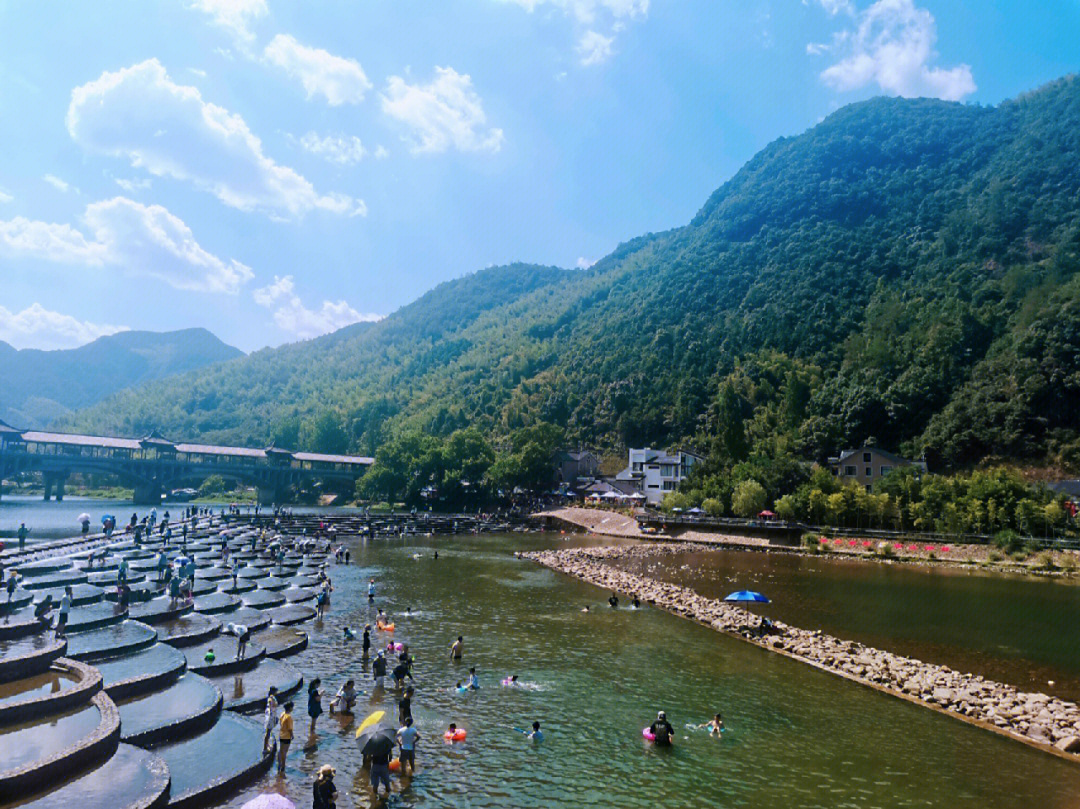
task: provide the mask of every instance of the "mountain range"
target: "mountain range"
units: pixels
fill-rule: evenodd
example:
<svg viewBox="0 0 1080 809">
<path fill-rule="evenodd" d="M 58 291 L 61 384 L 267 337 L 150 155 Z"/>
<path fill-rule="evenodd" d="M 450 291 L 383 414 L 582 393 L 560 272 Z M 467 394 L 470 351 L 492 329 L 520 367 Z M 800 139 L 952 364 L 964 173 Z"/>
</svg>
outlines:
<svg viewBox="0 0 1080 809">
<path fill-rule="evenodd" d="M 120 389 L 153 381 L 243 356 L 240 350 L 227 345 L 205 329 L 195 328 L 162 333 L 127 331 L 103 337 L 76 349 L 47 351 L 32 349 L 17 350 L 8 344 L 0 341 L 0 378 L 4 383 L 0 388 L 0 419 L 18 428 L 42 428 L 80 408 L 86 408 L 106 398 Z"/>
<path fill-rule="evenodd" d="M 782 453 L 814 459 L 865 441 L 928 459 L 932 467 L 959 467 L 998 457 L 1080 467 L 1080 101 L 1080 79 L 1070 76 L 993 107 L 920 99 L 879 98 L 846 106 L 806 132 L 770 143 L 712 195 L 688 225 L 630 240 L 585 271 L 522 264 L 492 268 L 441 285 L 378 323 L 352 326 L 322 338 L 276 348 L 126 391 L 62 420 L 67 426 L 137 435 L 158 426 L 168 434 L 260 445 L 276 438 L 311 445 L 325 432 L 310 425 L 333 421 L 348 449 L 370 453 L 394 431 L 414 427 L 440 436 L 470 424 L 496 438 L 539 421 L 562 426 L 569 441 L 615 452 L 629 445 L 692 443 L 719 453 Z"/>
</svg>

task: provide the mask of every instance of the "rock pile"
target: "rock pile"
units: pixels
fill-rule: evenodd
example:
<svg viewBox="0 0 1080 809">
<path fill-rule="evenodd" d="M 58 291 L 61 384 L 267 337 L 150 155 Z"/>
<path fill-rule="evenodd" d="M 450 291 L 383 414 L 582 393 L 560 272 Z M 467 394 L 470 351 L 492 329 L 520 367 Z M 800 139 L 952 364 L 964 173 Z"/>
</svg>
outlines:
<svg viewBox="0 0 1080 809">
<path fill-rule="evenodd" d="M 931 707 L 1046 750 L 1064 754 L 1080 754 L 1080 706 L 1045 694 L 1020 692 L 1016 688 L 973 675 L 830 636 L 818 630 L 806 630 L 775 621 L 767 634 L 761 631 L 759 619 L 743 609 L 722 601 L 703 597 L 688 588 L 615 569 L 604 562 L 612 558 L 682 551 L 685 547 L 672 543 L 658 545 L 569 549 L 518 554 L 543 565 L 613 591 L 639 597 L 643 601 L 807 663 L 905 699 Z"/>
</svg>

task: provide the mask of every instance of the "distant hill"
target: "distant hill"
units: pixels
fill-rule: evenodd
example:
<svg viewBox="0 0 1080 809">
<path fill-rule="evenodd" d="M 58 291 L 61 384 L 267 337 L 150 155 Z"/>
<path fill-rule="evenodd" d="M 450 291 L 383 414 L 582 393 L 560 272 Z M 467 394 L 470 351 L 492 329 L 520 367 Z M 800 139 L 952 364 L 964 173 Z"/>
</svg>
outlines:
<svg viewBox="0 0 1080 809">
<path fill-rule="evenodd" d="M 47 351 L 32 349 L 17 350 L 0 341 L 0 419 L 20 428 L 41 428 L 79 408 L 91 406 L 119 390 L 243 356 L 243 352 L 224 343 L 207 330 L 195 328 L 162 333 L 130 331 L 100 338 L 76 349 Z"/>
<path fill-rule="evenodd" d="M 540 420 L 564 426 L 571 441 L 607 448 L 683 441 L 735 457 L 747 451 L 818 458 L 871 437 L 884 447 L 928 457 L 932 467 L 967 465 L 992 455 L 1080 466 L 1080 81 L 1070 76 L 993 108 L 923 99 L 880 98 L 845 107 L 802 135 L 772 142 L 715 192 L 687 226 L 629 241 L 585 272 L 521 265 L 489 269 L 440 286 L 384 320 L 120 394 L 70 419 L 70 424 L 137 434 L 159 424 L 170 434 L 261 444 L 276 436 L 318 435 L 297 425 L 337 419 L 350 448 L 370 453 L 390 431 L 409 425 L 440 435 L 473 423 L 495 437 Z"/>
</svg>

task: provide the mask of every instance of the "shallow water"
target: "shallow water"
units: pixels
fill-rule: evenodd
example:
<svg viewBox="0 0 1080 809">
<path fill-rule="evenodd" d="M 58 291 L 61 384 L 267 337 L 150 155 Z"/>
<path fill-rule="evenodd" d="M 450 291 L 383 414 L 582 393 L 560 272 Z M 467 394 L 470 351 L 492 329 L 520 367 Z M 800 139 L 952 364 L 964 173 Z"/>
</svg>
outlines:
<svg viewBox="0 0 1080 809">
<path fill-rule="evenodd" d="M 60 672 L 50 670 L 41 674 L 13 682 L 0 684 L 0 706 L 48 696 L 60 693 L 77 685 L 81 680 Z"/>
<path fill-rule="evenodd" d="M 760 590 L 772 599 L 772 603 L 753 610 L 804 628 L 816 629 L 912 657 L 987 676 L 1028 691 L 1044 692 L 1080 701 L 1080 644 L 1073 639 L 1074 628 L 1080 625 L 1080 587 L 1076 583 L 947 568 L 923 568 L 792 555 L 723 550 L 686 552 L 618 560 L 618 568 L 685 585 L 706 597 L 720 598 L 737 589 Z"/>
<path fill-rule="evenodd" d="M 96 706 L 92 705 L 45 719 L 35 719 L 0 729 L 0 771 L 6 771 L 48 758 L 89 736 L 100 724 L 101 714 Z"/>
<path fill-rule="evenodd" d="M 353 547 L 353 566 L 330 568 L 336 589 L 326 620 L 304 626 L 311 636 L 309 648 L 288 662 L 323 680 L 323 708 L 347 676 L 370 693 L 369 668 L 359 660 L 359 642 L 342 642 L 342 627 L 375 623 L 362 589 L 369 575 L 378 578 L 378 602 L 396 622 L 395 641 L 408 642 L 417 658 L 414 715 L 421 733 L 416 778 L 394 780 L 395 807 L 735 806 L 1061 808 L 1073 806 L 1080 791 L 1080 767 L 754 647 L 654 609 L 580 612 L 582 604 L 602 604 L 606 592 L 513 557 L 513 550 L 559 545 L 558 537 L 516 535 L 370 542 Z M 309 805 L 311 777 L 321 764 L 334 764 L 343 805 L 369 805 L 352 732 L 369 708 L 394 709 L 391 694 L 363 694 L 355 717 L 323 715 L 309 739 L 305 692 L 296 696 L 296 740 L 283 781 L 270 774 L 226 804 L 236 808 L 263 790 L 282 790 L 301 806 Z M 657 751 L 643 742 L 640 729 L 665 708 L 679 733 L 675 750 Z M 703 722 L 719 709 L 729 729 L 720 740 L 683 728 L 686 722 Z M 469 731 L 466 743 L 450 747 L 440 737 L 451 720 Z M 452 689 L 476 665 L 483 688 L 461 695 Z M 541 720 L 547 740 L 534 746 L 515 730 Z M 447 649 L 457 634 L 465 635 L 465 663 L 451 664 Z M 502 688 L 500 680 L 516 673 L 530 688 Z M 375 643 L 384 645 L 391 636 L 376 632 Z"/>
<path fill-rule="evenodd" d="M 93 666 L 102 673 L 103 684 L 107 687 L 115 683 L 139 677 L 151 677 L 171 671 L 178 671 L 185 665 L 185 658 L 182 652 L 164 643 L 158 643 L 149 648 L 132 655 L 107 659 L 93 662 Z"/>
<path fill-rule="evenodd" d="M 28 809 L 54 809 L 73 806 L 86 807 L 118 807 L 138 796 L 155 794 L 164 786 L 161 774 L 152 769 L 153 755 L 139 748 L 121 743 L 116 752 L 104 765 L 76 774 L 75 780 L 69 781 L 46 793 L 37 793 L 32 797 L 6 806 L 10 809 L 21 807 Z"/>
<path fill-rule="evenodd" d="M 125 739 L 150 729 L 173 723 L 211 711 L 218 703 L 221 694 L 212 684 L 198 674 L 187 672 L 168 688 L 151 694 L 134 697 L 118 703 L 121 719 L 121 733 Z"/>
</svg>

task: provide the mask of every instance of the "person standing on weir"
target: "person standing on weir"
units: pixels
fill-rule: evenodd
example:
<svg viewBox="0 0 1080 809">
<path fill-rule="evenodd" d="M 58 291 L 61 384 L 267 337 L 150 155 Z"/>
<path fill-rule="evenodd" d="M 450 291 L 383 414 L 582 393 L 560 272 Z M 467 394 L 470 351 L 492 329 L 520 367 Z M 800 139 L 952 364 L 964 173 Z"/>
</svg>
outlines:
<svg viewBox="0 0 1080 809">
<path fill-rule="evenodd" d="M 19 544 L 19 550 L 24 551 L 27 536 L 31 531 L 26 527 L 25 522 L 21 522 L 17 533 Z"/>
</svg>

